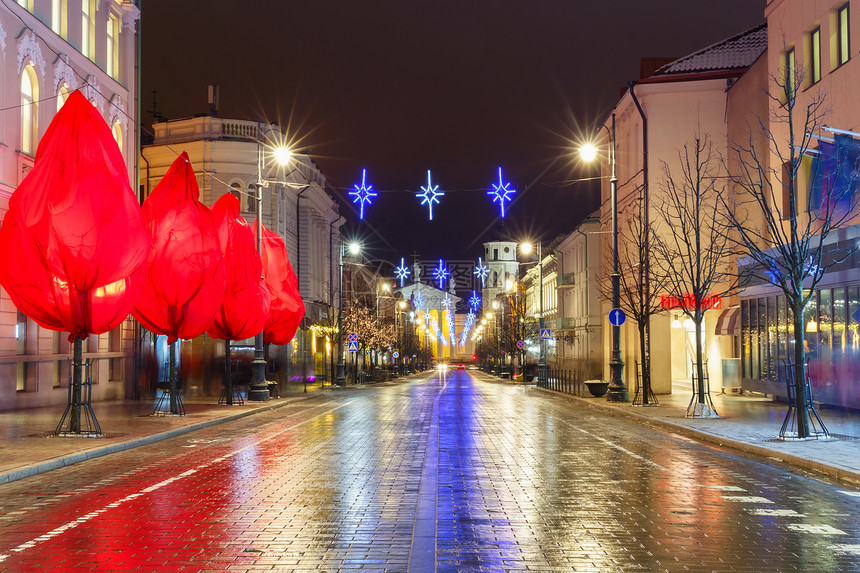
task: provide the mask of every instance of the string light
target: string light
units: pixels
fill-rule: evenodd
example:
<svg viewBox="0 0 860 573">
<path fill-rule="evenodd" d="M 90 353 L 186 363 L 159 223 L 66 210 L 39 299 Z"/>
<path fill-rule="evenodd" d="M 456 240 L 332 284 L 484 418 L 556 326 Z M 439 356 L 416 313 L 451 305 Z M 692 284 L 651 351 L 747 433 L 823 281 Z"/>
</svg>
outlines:
<svg viewBox="0 0 860 573">
<path fill-rule="evenodd" d="M 411 273 L 411 272 L 406 265 L 402 256 L 400 266 L 395 268 L 395 274 L 396 278 L 400 280 L 400 285 L 402 289 L 405 281 Z"/>
<path fill-rule="evenodd" d="M 486 193 L 493 196 L 492 202 L 499 202 L 500 208 L 501 218 L 505 218 L 505 201 L 509 202 L 512 200 L 510 194 L 516 193 L 516 189 L 508 188 L 512 184 L 509 182 L 504 182 L 502 174 L 502 168 L 498 167 L 499 180 L 498 184 L 493 183 L 491 186 L 491 190 Z"/>
<path fill-rule="evenodd" d="M 434 202 L 438 204 L 439 202 L 438 196 L 444 195 L 444 192 L 438 192 L 438 184 L 434 186 L 431 181 L 431 173 L 429 169 L 427 172 L 428 181 L 426 187 L 422 186 L 421 188 L 423 193 L 416 195 L 422 199 L 421 205 L 427 204 L 429 208 L 429 220 L 433 221 L 433 214 L 432 207 Z"/>
<path fill-rule="evenodd" d="M 371 198 L 377 196 L 378 194 L 372 190 L 372 186 L 366 186 L 366 169 L 362 169 L 362 173 L 361 186 L 357 185 L 354 185 L 354 191 L 350 191 L 349 194 L 355 197 L 352 203 L 359 203 L 360 207 L 360 219 L 363 220 L 364 214 L 364 206 L 371 203 Z"/>
</svg>

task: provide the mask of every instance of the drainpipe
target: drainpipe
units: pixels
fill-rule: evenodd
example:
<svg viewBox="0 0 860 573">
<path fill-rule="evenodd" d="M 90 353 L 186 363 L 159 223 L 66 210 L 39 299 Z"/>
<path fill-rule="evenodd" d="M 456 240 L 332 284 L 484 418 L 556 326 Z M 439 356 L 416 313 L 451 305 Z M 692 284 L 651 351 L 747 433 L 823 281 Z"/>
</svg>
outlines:
<svg viewBox="0 0 860 573">
<path fill-rule="evenodd" d="M 631 96 L 642 119 L 643 155 L 643 228 L 645 246 L 642 263 L 643 284 L 642 295 L 650 307 L 650 230 L 649 207 L 648 172 L 648 145 L 647 118 L 635 93 L 634 89 L 637 83 L 635 80 L 628 83 Z M 644 334 L 642 379 L 642 388 L 643 404 L 648 404 L 651 393 L 650 376 L 650 315 L 644 325 Z"/>
</svg>

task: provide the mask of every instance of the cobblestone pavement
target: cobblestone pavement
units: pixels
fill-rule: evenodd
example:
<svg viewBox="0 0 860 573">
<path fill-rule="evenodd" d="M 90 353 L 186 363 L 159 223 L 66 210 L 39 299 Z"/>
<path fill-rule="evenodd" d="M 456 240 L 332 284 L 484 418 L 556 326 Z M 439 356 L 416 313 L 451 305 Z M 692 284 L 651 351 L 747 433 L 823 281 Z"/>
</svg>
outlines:
<svg viewBox="0 0 860 573">
<path fill-rule="evenodd" d="M 768 459 L 743 457 L 729 450 L 666 434 L 526 387 L 501 384 L 463 371 L 381 386 L 322 394 L 247 418 L 0 486 L 0 571 L 300 571 L 323 570 L 420 571 L 860 571 L 860 490 L 787 471 Z"/>
</svg>

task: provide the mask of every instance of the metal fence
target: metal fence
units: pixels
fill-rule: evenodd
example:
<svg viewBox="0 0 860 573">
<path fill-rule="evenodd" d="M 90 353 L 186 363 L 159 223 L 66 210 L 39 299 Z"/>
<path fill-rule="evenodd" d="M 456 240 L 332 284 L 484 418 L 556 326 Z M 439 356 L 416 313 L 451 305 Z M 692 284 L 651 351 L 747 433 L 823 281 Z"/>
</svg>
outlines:
<svg viewBox="0 0 860 573">
<path fill-rule="evenodd" d="M 584 375 L 583 370 L 547 369 L 545 379 L 539 379 L 537 385 L 540 387 L 555 391 L 572 394 L 578 396 L 587 396 L 587 389 L 584 384 Z"/>
</svg>

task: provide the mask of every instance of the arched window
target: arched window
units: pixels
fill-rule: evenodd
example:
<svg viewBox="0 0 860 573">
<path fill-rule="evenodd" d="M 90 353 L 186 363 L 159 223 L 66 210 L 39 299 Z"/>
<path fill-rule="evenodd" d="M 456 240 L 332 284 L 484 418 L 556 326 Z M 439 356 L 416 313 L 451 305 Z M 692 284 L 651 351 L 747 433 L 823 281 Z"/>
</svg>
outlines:
<svg viewBox="0 0 860 573">
<path fill-rule="evenodd" d="M 231 184 L 231 192 L 242 205 L 242 187 L 241 183 L 235 182 Z"/>
<path fill-rule="evenodd" d="M 497 287 L 498 285 L 498 273 L 499 272 L 495 271 L 493 273 L 493 287 Z"/>
<path fill-rule="evenodd" d="M 123 136 L 121 126 L 119 121 L 115 121 L 112 127 L 113 136 L 118 146 L 121 153 L 123 152 Z"/>
<path fill-rule="evenodd" d="M 67 84 L 63 83 L 60 87 L 57 94 L 57 112 L 61 109 L 65 102 L 68 98 L 70 94 L 69 86 Z"/>
<path fill-rule="evenodd" d="M 257 184 L 250 184 L 248 188 L 248 194 L 246 198 L 246 202 L 247 206 L 246 210 L 253 213 L 256 212 L 257 204 Z"/>
<path fill-rule="evenodd" d="M 38 85 L 36 75 L 31 64 L 23 69 L 21 81 L 21 151 L 28 154 L 34 154 L 36 145 L 36 138 L 38 131 L 38 126 L 37 122 L 38 114 Z"/>
</svg>

